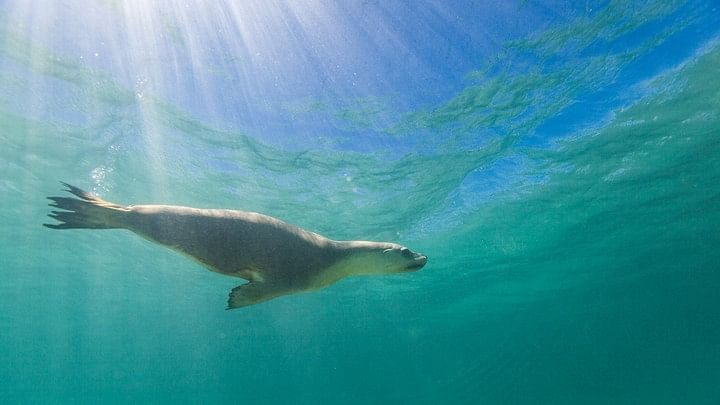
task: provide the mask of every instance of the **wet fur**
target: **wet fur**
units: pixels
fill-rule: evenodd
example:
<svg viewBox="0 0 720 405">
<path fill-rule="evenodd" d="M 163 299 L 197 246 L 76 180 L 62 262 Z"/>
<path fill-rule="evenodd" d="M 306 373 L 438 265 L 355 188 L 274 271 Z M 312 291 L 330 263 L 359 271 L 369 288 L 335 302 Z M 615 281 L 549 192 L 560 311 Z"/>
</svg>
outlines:
<svg viewBox="0 0 720 405">
<path fill-rule="evenodd" d="M 204 209 L 165 205 L 143 205 L 123 206 L 109 202 L 66 183 L 62 183 L 74 197 L 48 197 L 51 206 L 63 211 L 51 211 L 50 217 L 57 220 L 59 224 L 42 224 L 50 229 L 127 229 L 145 238 L 180 252 L 196 260 L 214 272 L 245 279 L 250 282 L 232 289 L 228 301 L 228 309 L 244 307 L 282 295 L 322 288 L 348 275 L 396 272 L 382 266 L 385 262 L 397 265 L 397 257 L 382 256 L 383 252 L 402 247 L 391 243 L 355 241 L 334 241 L 262 214 L 232 210 Z M 358 260 L 361 256 L 368 259 Z"/>
</svg>

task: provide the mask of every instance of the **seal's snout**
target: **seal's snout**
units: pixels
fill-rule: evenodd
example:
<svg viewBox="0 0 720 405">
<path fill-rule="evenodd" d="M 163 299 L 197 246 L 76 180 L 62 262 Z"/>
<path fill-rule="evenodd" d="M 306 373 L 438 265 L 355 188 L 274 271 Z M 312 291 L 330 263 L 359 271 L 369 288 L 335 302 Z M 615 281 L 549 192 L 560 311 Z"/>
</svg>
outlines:
<svg viewBox="0 0 720 405">
<path fill-rule="evenodd" d="M 428 258 L 424 255 L 420 253 L 414 253 L 412 262 L 408 265 L 407 270 L 412 271 L 416 271 L 424 267 L 427 262 Z"/>
</svg>

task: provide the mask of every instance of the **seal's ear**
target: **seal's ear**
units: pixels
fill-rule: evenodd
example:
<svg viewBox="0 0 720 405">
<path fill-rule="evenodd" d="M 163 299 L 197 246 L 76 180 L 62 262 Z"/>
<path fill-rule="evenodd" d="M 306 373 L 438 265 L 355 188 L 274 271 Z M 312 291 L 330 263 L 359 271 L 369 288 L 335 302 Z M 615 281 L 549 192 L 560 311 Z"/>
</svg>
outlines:
<svg viewBox="0 0 720 405">
<path fill-rule="evenodd" d="M 387 253 L 392 251 L 392 249 L 385 249 L 383 252 L 383 254 Z"/>
</svg>

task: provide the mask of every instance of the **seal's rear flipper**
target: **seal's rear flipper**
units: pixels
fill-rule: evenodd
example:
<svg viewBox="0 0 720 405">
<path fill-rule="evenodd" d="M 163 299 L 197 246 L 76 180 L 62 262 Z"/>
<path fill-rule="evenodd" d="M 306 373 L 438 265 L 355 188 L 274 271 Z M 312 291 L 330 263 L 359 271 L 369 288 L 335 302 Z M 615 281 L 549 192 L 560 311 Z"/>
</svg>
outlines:
<svg viewBox="0 0 720 405">
<path fill-rule="evenodd" d="M 67 187 L 67 191 L 79 198 L 65 197 L 47 197 L 52 201 L 49 205 L 65 211 L 52 211 L 48 216 L 61 222 L 58 224 L 43 224 L 43 226 L 53 229 L 75 229 L 79 228 L 94 229 L 101 229 L 122 228 L 122 218 L 130 209 L 126 207 L 105 201 L 94 195 L 66 183 L 61 183 Z"/>
<path fill-rule="evenodd" d="M 282 291 L 276 288 L 271 284 L 260 282 L 251 282 L 233 288 L 229 295 L 227 310 L 244 307 L 268 300 L 284 294 Z"/>
</svg>

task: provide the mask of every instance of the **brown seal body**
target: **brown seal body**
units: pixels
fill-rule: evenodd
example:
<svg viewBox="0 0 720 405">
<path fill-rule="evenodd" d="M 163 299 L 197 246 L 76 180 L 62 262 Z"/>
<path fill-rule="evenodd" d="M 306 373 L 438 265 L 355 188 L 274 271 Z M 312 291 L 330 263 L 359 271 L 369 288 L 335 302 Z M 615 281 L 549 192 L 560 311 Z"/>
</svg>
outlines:
<svg viewBox="0 0 720 405">
<path fill-rule="evenodd" d="M 52 229 L 127 229 L 154 242 L 164 245 L 189 256 L 216 272 L 250 281 L 233 289 L 228 300 L 228 309 L 243 307 L 283 295 L 323 288 L 347 276 L 365 274 L 383 274 L 417 270 L 425 265 L 427 257 L 394 243 L 359 241 L 335 241 L 302 229 L 269 216 L 252 212 L 218 209 L 204 209 L 166 205 L 140 205 L 124 206 L 108 202 L 63 182 L 77 198 L 50 197 L 51 205 L 65 211 L 53 211 L 49 216 L 58 220 L 60 224 L 43 224 Z"/>
</svg>

